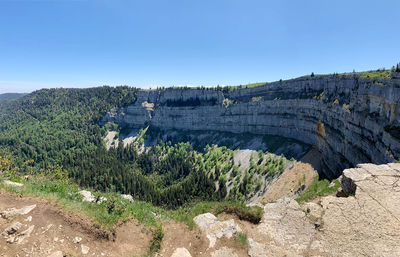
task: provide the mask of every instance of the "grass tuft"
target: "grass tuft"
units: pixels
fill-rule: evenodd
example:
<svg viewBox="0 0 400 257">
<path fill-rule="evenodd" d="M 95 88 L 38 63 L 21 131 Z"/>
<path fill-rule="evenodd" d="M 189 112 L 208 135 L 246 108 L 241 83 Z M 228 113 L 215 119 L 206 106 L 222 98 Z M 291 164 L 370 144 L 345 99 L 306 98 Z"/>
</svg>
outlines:
<svg viewBox="0 0 400 257">
<path fill-rule="evenodd" d="M 325 179 L 320 181 L 318 175 L 314 180 L 312 184 L 303 192 L 300 195 L 296 200 L 299 203 L 307 201 L 315 197 L 324 195 L 336 192 L 340 186 L 340 182 L 337 180 L 333 180 L 333 181 L 335 185 L 333 187 L 329 187 L 329 186 L 331 182 L 329 180 Z"/>
<path fill-rule="evenodd" d="M 236 234 L 236 240 L 243 245 L 248 245 L 248 239 L 246 234 L 241 232 L 240 232 Z"/>
</svg>

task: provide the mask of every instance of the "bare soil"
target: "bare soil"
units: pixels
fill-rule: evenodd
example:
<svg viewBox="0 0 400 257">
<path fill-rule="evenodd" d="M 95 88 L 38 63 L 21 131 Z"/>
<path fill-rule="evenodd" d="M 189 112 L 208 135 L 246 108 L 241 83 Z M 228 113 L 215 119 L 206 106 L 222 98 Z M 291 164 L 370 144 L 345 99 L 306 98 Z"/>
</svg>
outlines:
<svg viewBox="0 0 400 257">
<path fill-rule="evenodd" d="M 19 208 L 34 204 L 38 205 L 31 212 L 25 215 L 16 215 L 8 219 L 0 218 L 0 233 L 15 222 L 19 222 L 23 224 L 16 234 L 33 225 L 34 229 L 30 236 L 20 243 L 8 243 L 6 238 L 0 236 L 0 256 L 48 256 L 57 251 L 62 251 L 64 256 L 127 256 L 141 255 L 146 253 L 153 233 L 147 228 L 136 221 L 132 220 L 121 225 L 117 228 L 114 236 L 111 236 L 94 225 L 94 223 L 85 215 L 74 212 L 67 211 L 56 204 L 48 200 L 36 197 L 26 196 L 22 197 L 16 194 L 0 191 L 0 212 L 12 208 Z M 82 252 L 82 245 L 89 247 L 89 252 L 85 255 Z M 78 243 L 74 243 L 74 237 L 79 237 L 83 239 Z"/>
</svg>

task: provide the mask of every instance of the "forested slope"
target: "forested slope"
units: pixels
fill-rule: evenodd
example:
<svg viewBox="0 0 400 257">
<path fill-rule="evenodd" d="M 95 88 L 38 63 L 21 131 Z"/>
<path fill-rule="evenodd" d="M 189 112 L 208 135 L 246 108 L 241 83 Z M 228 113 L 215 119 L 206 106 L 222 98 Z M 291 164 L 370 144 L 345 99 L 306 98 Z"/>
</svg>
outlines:
<svg viewBox="0 0 400 257">
<path fill-rule="evenodd" d="M 102 191 L 111 191 L 130 194 L 137 199 L 148 201 L 154 204 L 169 207 L 175 207 L 194 200 L 218 200 L 227 198 L 233 200 L 245 200 L 255 196 L 255 192 L 262 192 L 268 184 L 289 166 L 289 161 L 284 158 L 261 151 L 251 154 L 249 166 L 234 162 L 235 151 L 226 147 L 210 146 L 195 150 L 189 142 L 164 142 L 160 140 L 151 147 L 142 148 L 147 129 L 141 130 L 133 143 L 124 147 L 123 143 L 107 149 L 104 140 L 107 132 L 112 128 L 120 131 L 127 128 L 118 127 L 114 124 L 99 125 L 102 117 L 113 108 L 126 106 L 134 102 L 137 90 L 135 88 L 123 87 L 112 88 L 105 86 L 104 87 L 84 89 L 46 89 L 37 91 L 13 101 L 0 103 L 0 155 L 10 155 L 20 173 L 39 173 L 46 174 L 64 171 L 80 185 Z"/>
</svg>

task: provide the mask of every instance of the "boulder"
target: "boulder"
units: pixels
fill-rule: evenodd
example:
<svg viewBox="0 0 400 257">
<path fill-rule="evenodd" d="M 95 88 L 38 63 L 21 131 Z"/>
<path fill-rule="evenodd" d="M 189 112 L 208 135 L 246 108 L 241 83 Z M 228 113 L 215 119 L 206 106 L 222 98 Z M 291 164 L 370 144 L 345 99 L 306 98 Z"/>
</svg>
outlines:
<svg viewBox="0 0 400 257">
<path fill-rule="evenodd" d="M 85 201 L 90 202 L 95 202 L 95 198 L 91 192 L 86 190 L 80 190 L 78 193 L 84 198 L 81 200 Z"/>
<path fill-rule="evenodd" d="M 217 239 L 224 237 L 230 238 L 237 233 L 242 231 L 238 225 L 237 225 L 233 219 L 225 221 L 219 221 L 217 217 L 210 213 L 207 213 L 196 216 L 193 220 L 206 235 L 209 240 L 209 248 L 213 248 L 215 245 Z"/>
<path fill-rule="evenodd" d="M 131 202 L 135 201 L 134 200 L 132 195 L 126 194 L 121 194 L 121 196 L 122 198 Z"/>
<path fill-rule="evenodd" d="M 189 251 L 185 248 L 179 248 L 175 249 L 175 250 L 171 256 L 172 257 L 192 257 Z"/>
</svg>

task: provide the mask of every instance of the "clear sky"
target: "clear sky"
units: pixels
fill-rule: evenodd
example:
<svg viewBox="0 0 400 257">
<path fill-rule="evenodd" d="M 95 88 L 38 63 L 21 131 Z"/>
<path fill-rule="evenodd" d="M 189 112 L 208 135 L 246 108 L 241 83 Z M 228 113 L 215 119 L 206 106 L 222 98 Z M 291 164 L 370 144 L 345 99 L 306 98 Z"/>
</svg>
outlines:
<svg viewBox="0 0 400 257">
<path fill-rule="evenodd" d="M 349 0 L 343 1 L 309 0 L 240 0 L 156 0 L 0 0 L 0 92 L 26 92 L 45 87 L 81 87 L 124 84 L 133 86 L 146 87 L 157 85 L 232 85 L 292 78 L 305 74 L 368 70 L 383 67 L 389 68 L 400 60 L 400 34 L 398 29 L 400 10 L 400 0 Z"/>
</svg>

